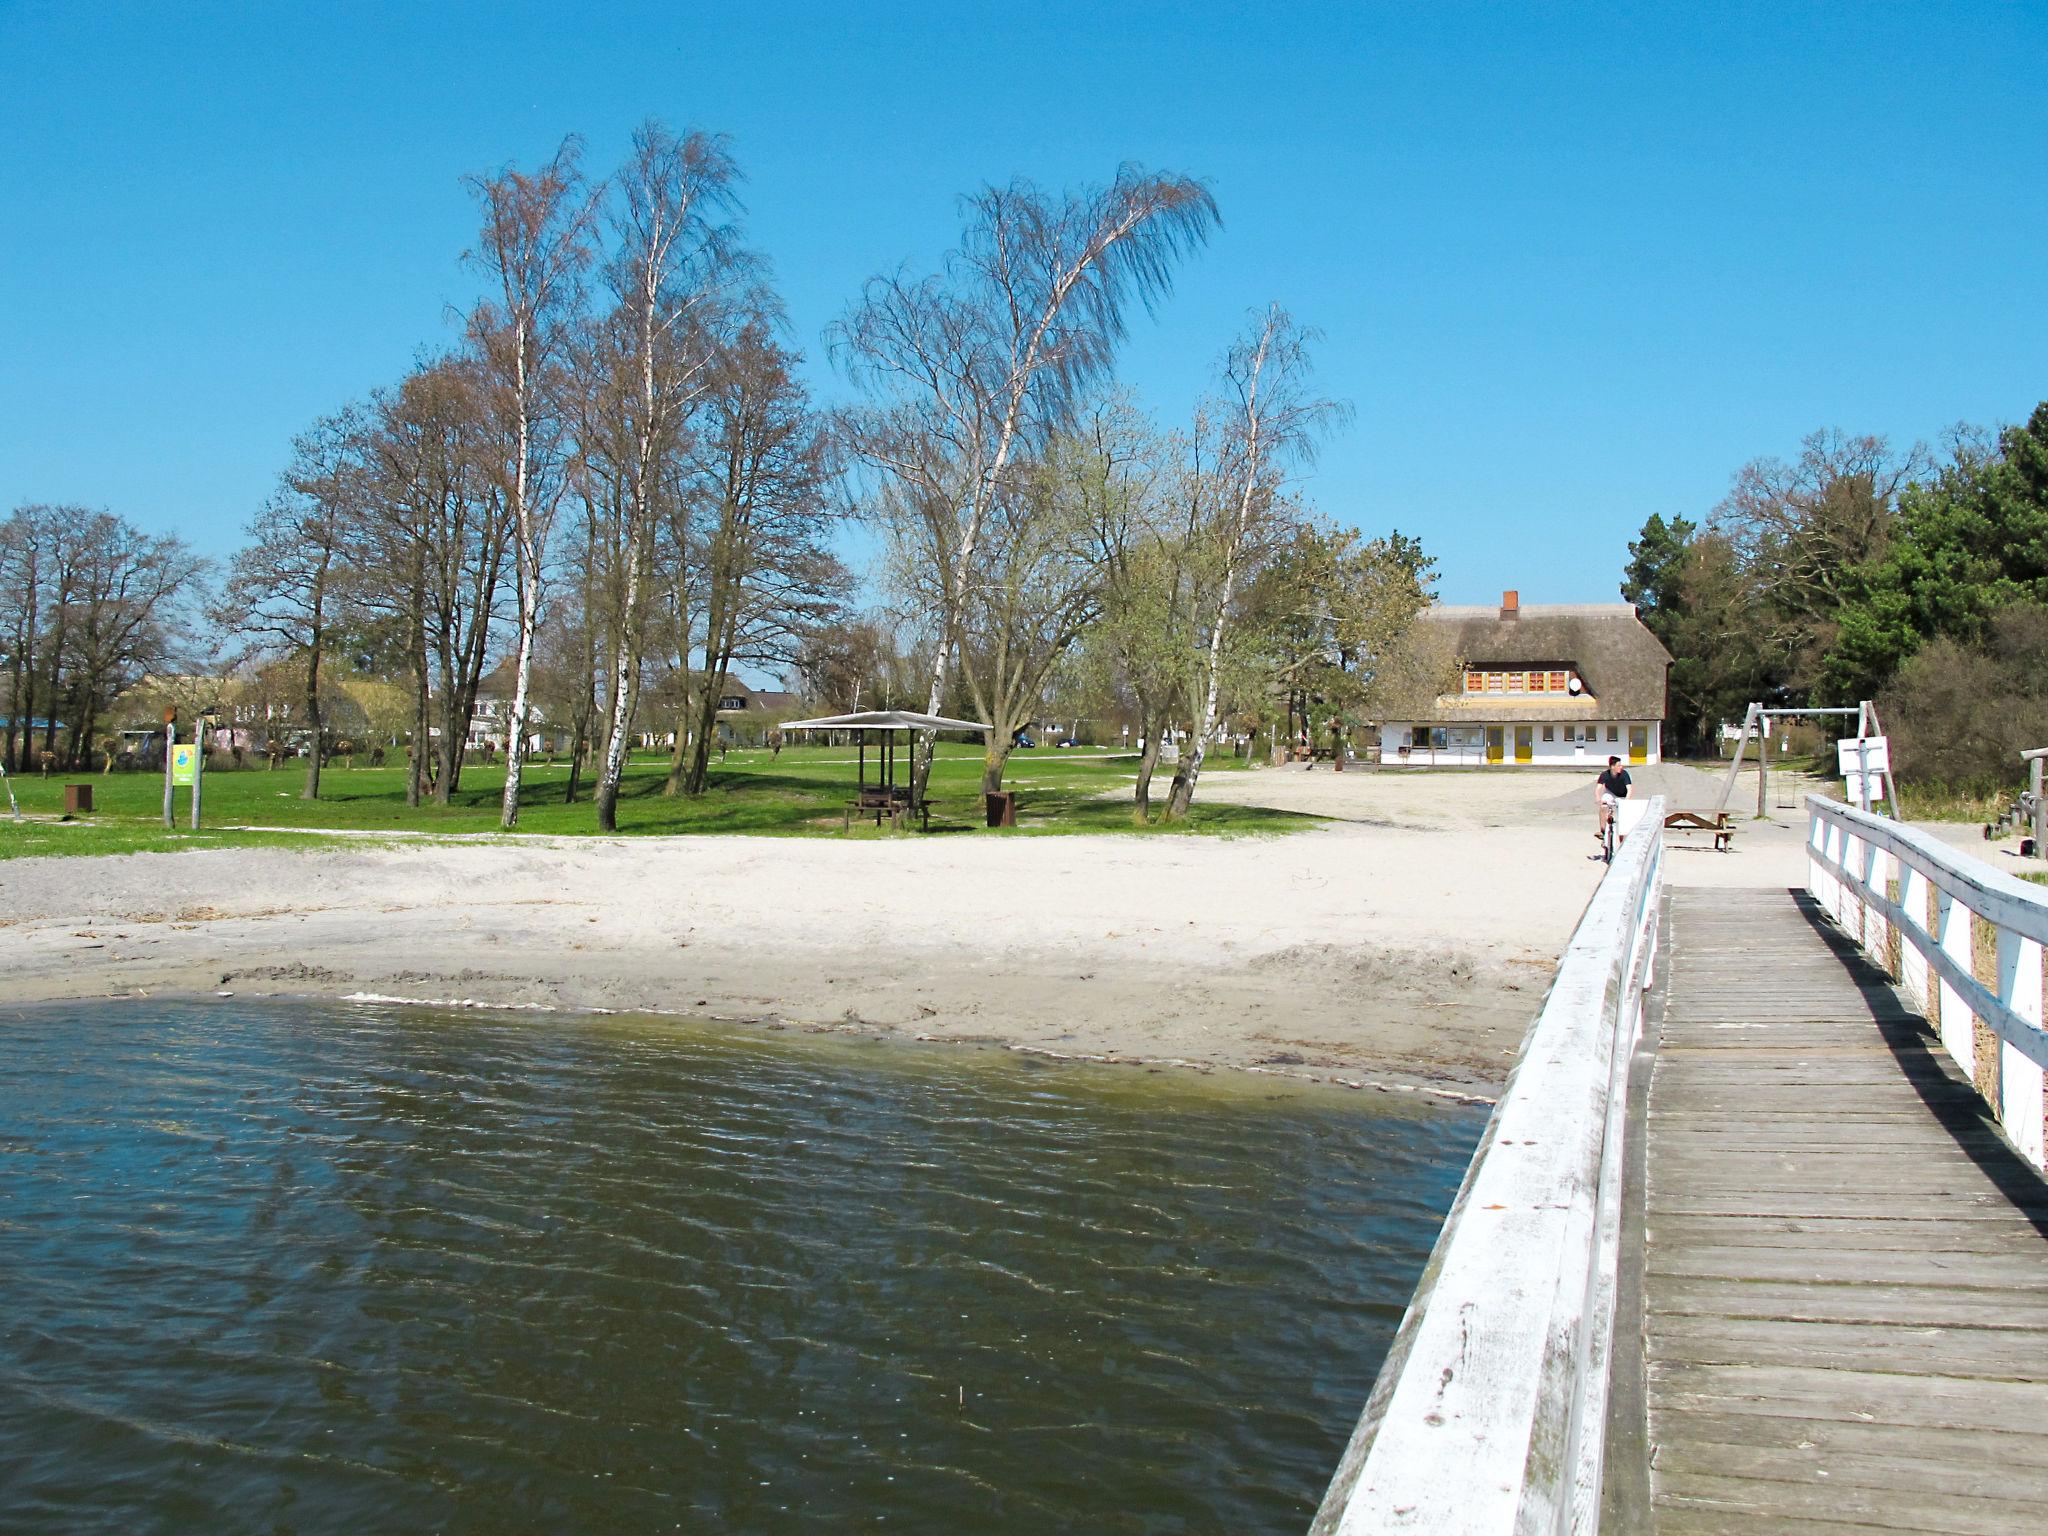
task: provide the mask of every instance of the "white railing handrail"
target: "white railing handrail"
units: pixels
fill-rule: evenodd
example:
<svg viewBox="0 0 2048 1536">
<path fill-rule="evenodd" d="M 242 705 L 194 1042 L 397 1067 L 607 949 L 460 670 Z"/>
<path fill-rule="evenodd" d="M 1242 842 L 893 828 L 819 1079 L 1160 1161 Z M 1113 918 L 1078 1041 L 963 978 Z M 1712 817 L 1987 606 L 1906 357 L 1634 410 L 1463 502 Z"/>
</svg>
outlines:
<svg viewBox="0 0 2048 1536">
<path fill-rule="evenodd" d="M 1662 798 L 1655 798 L 1588 903 L 1484 1134 L 1359 1423 L 1312 1526 L 1313 1536 L 1360 1536 L 1393 1530 L 1496 1536 L 1535 1531 L 1589 1531 L 1597 1529 L 1618 1257 L 1627 1073 L 1654 964 L 1662 884 Z"/>
<path fill-rule="evenodd" d="M 1816 795 L 1808 797 L 1808 890 L 1841 928 L 1879 959 L 1911 1001 L 1929 1017 L 1947 1053 L 1971 1079 L 2013 1141 L 2040 1168 L 2048 1157 L 2048 1121 L 2043 1114 L 2043 1069 L 2048 1067 L 2048 1032 L 2043 1031 L 2043 949 L 2048 943 L 2048 891 L 1982 863 L 1924 832 Z M 1990 979 L 1977 974 L 1984 956 L 1973 924 L 1980 919 L 1992 929 Z M 1976 1030 L 1981 1023 L 1996 1039 L 1980 1042 Z"/>
<path fill-rule="evenodd" d="M 1914 916 L 1863 873 L 1846 866 L 1838 856 L 1831 856 L 1819 834 L 1827 827 L 1838 827 L 1856 842 L 1889 855 L 1901 865 L 1920 873 L 1937 889 L 2001 929 L 2038 944 L 2048 943 L 2048 890 L 1972 860 L 1928 834 L 1819 796 L 1809 796 L 1810 858 L 1834 878 L 1849 881 L 1861 901 L 1905 934 L 1925 935 L 1926 919 Z M 1918 944 L 1926 963 L 1951 987 L 1969 1010 L 2036 1065 L 2048 1067 L 2048 1033 L 2019 1014 L 1975 976 L 1968 964 L 1936 943 Z"/>
<path fill-rule="evenodd" d="M 1918 869 L 1953 894 L 1965 897 L 1974 911 L 2039 943 L 2048 943 L 2048 890 L 1972 858 L 1927 832 L 1819 795 L 1806 797 L 1810 817 L 1851 829 L 1854 835 Z"/>
</svg>

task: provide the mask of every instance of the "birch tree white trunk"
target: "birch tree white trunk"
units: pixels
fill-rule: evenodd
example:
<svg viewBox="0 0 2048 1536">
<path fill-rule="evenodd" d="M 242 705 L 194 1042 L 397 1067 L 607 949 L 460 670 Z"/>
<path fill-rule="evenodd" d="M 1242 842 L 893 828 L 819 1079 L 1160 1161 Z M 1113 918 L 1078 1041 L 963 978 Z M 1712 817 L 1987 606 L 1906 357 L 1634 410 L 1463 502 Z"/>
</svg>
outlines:
<svg viewBox="0 0 2048 1536">
<path fill-rule="evenodd" d="M 1184 750 L 1169 799 L 1167 819 L 1180 819 L 1188 813 L 1211 739 L 1219 723 L 1225 635 L 1241 578 L 1255 555 L 1262 524 L 1271 520 L 1286 462 L 1312 459 L 1319 434 L 1344 412 L 1334 402 L 1304 399 L 1309 334 L 1298 328 L 1284 310 L 1273 304 L 1260 316 L 1255 334 L 1233 347 L 1224 368 L 1226 386 L 1234 400 L 1239 438 L 1229 466 L 1234 501 L 1222 542 L 1220 585 L 1208 638 L 1202 704 L 1189 748 Z"/>
</svg>

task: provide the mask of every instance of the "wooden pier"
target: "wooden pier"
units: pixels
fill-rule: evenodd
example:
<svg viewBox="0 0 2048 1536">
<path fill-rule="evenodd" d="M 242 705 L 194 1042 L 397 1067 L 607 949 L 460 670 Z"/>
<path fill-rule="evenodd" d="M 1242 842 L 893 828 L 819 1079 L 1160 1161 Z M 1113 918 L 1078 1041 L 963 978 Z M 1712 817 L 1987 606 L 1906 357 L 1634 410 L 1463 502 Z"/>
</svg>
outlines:
<svg viewBox="0 0 2048 1536">
<path fill-rule="evenodd" d="M 1670 895 L 1662 1028 L 1653 1005 L 1643 1055 L 1649 1084 L 1624 1227 L 1624 1282 L 1608 1443 L 1606 1529 L 1665 1533 L 2048 1532 L 2048 1183 L 2008 1145 L 1982 1098 L 1879 972 L 1804 892 L 1681 890 Z"/>
<path fill-rule="evenodd" d="M 1912 827 L 1810 795 L 1802 888 L 1715 877 L 1674 889 L 1661 836 L 1630 837 L 1582 917 L 1311 1529 L 1313 1536 L 1530 1536 L 1534 1533 L 1693 1536 L 2048 1533 L 2048 893 Z"/>
</svg>

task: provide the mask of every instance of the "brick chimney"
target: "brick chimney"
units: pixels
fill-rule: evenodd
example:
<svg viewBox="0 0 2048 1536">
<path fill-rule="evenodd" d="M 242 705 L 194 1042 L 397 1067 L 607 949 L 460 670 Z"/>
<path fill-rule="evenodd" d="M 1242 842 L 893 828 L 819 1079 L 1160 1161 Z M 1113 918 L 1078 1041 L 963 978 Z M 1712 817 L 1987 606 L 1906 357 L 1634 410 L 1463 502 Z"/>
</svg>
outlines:
<svg viewBox="0 0 2048 1536">
<path fill-rule="evenodd" d="M 1503 592 L 1500 610 L 1501 620 L 1510 621 L 1518 619 L 1519 615 L 1518 590 L 1510 589 Z"/>
</svg>

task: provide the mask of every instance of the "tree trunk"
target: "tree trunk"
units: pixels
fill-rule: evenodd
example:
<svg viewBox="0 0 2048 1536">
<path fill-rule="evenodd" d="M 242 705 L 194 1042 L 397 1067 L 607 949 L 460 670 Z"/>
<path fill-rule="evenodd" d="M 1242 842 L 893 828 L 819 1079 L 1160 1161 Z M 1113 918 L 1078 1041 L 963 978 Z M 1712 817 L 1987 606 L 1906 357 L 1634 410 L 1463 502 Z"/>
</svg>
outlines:
<svg viewBox="0 0 2048 1536">
<path fill-rule="evenodd" d="M 532 655 L 538 618 L 542 551 L 531 504 L 531 445 L 533 401 L 529 394 L 528 334 L 522 320 L 517 334 L 515 361 L 516 454 L 513 493 L 518 610 L 515 679 L 506 750 L 506 775 L 501 801 L 501 827 L 508 831 L 517 828 L 526 739 Z"/>
<path fill-rule="evenodd" d="M 505 784 L 501 801 L 501 828 L 515 830 L 519 819 L 522 772 L 525 759 L 532 657 L 536 630 L 539 589 L 538 552 L 523 527 L 520 535 L 519 610 L 514 690 L 508 722 Z"/>
<path fill-rule="evenodd" d="M 677 712 L 673 729 L 674 739 L 672 745 L 667 775 L 662 793 L 666 797 L 674 797 L 683 791 L 688 748 L 692 737 L 691 726 L 692 710 L 687 675 L 685 676 L 684 705 Z"/>
<path fill-rule="evenodd" d="M 642 583 L 638 550 L 629 549 L 626 588 L 621 612 L 619 638 L 613 654 L 611 707 L 607 724 L 606 752 L 595 795 L 599 828 L 606 832 L 616 831 L 616 805 L 623 769 L 630 747 L 630 731 L 637 698 L 637 676 L 639 668 L 639 629 L 637 614 Z"/>
<path fill-rule="evenodd" d="M 1203 705 L 1188 744 L 1181 752 L 1168 802 L 1167 820 L 1179 820 L 1187 815 L 1203 765 L 1208 743 L 1216 727 L 1220 694 L 1221 644 L 1225 616 L 1233 597 L 1237 571 L 1235 560 L 1226 565 L 1224 583 L 1215 621 L 1211 631 Z"/>
<path fill-rule="evenodd" d="M 406 789 L 406 805 L 416 809 L 422 802 L 431 717 L 430 666 L 423 609 L 415 607 L 412 642 L 416 687 L 414 715 L 411 733 L 412 749 L 408 754 Z"/>
<path fill-rule="evenodd" d="M 311 749 L 309 753 L 306 781 L 301 793 L 301 799 L 318 800 L 323 752 L 323 728 L 319 700 L 320 638 L 316 630 L 313 642 L 308 651 L 306 677 L 306 706 L 311 735 Z"/>
<path fill-rule="evenodd" d="M 1000 734 L 992 730 L 985 754 L 982 788 L 984 796 L 1001 792 L 1007 761 L 1013 749 L 1014 733 Z"/>
<path fill-rule="evenodd" d="M 1148 825 L 1150 820 L 1151 786 L 1161 750 L 1159 722 L 1141 703 L 1140 730 L 1142 745 L 1134 794 L 1133 821 L 1139 825 Z"/>
<path fill-rule="evenodd" d="M 46 717 L 42 753 L 54 756 L 57 725 L 57 706 L 61 693 L 61 670 L 66 631 L 69 593 L 60 589 L 56 623 L 50 646 L 50 662 L 44 708 Z"/>
<path fill-rule="evenodd" d="M 703 794 L 708 787 L 708 764 L 717 728 L 717 715 L 729 672 L 730 658 L 722 654 L 716 657 L 708 656 L 692 739 L 683 793 L 692 797 Z"/>
<path fill-rule="evenodd" d="M 588 734 L 592 711 L 587 704 L 579 709 L 575 717 L 572 736 L 569 773 L 565 793 L 564 804 L 575 804 L 581 784 L 581 773 L 584 757 L 588 747 Z"/>
</svg>

